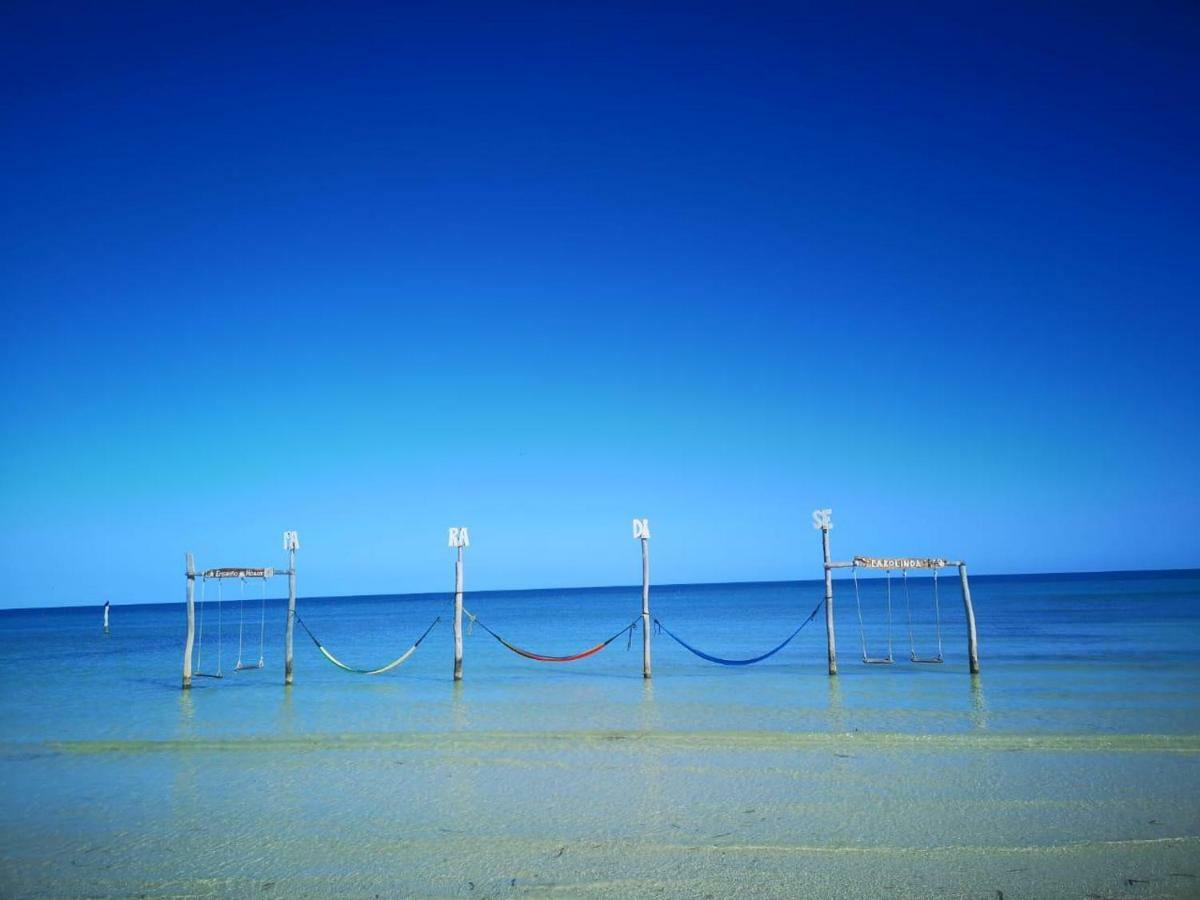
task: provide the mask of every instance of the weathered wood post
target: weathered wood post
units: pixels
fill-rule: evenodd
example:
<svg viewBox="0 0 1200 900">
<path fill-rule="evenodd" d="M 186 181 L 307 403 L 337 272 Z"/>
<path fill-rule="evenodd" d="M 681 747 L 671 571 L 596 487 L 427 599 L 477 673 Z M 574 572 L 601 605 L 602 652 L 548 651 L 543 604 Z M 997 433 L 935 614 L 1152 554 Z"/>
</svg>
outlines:
<svg viewBox="0 0 1200 900">
<path fill-rule="evenodd" d="M 289 552 L 288 585 L 288 609 L 285 632 L 285 685 L 292 685 L 294 680 L 293 667 L 293 635 L 296 604 L 296 578 L 295 553 L 299 545 L 297 531 L 285 531 L 283 535 L 283 547 Z"/>
<path fill-rule="evenodd" d="M 633 520 L 633 538 L 641 541 L 642 567 L 642 610 L 641 619 L 643 639 L 643 679 L 648 679 L 652 678 L 651 659 L 651 640 L 649 603 L 650 575 L 648 548 L 648 542 L 650 535 L 648 519 L 634 519 Z"/>
<path fill-rule="evenodd" d="M 110 603 L 106 599 L 103 609 L 103 630 L 105 634 L 109 633 L 109 613 Z"/>
<path fill-rule="evenodd" d="M 969 669 L 971 674 L 979 674 L 979 668 L 976 626 L 969 586 L 966 564 L 961 562 L 958 566 L 967 625 L 967 630 Z"/>
<path fill-rule="evenodd" d="M 182 689 L 189 689 L 192 681 L 192 659 L 195 630 L 194 589 L 195 572 L 193 554 L 189 552 L 186 556 L 186 607 L 187 625 L 182 674 Z"/>
<path fill-rule="evenodd" d="M 463 677 L 463 647 L 462 624 L 463 602 L 463 549 L 469 546 L 469 533 L 466 527 L 450 527 L 448 545 L 456 550 L 454 613 L 453 627 L 454 647 L 454 660 L 453 677 L 454 681 L 461 681 Z"/>
<path fill-rule="evenodd" d="M 821 531 L 824 566 L 824 593 L 827 642 L 828 674 L 832 676 L 838 674 L 835 630 L 834 625 L 833 593 L 829 533 L 832 526 L 831 517 L 832 509 L 813 510 L 812 517 L 813 527 Z"/>
</svg>

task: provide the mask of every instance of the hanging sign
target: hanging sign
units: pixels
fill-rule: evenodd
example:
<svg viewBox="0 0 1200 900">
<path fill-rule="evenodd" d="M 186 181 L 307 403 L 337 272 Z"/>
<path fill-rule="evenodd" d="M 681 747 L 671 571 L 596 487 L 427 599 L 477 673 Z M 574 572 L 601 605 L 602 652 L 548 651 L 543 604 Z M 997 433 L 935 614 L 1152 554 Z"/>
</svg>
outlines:
<svg viewBox="0 0 1200 900">
<path fill-rule="evenodd" d="M 939 558 L 874 558 L 859 556 L 855 556 L 852 561 L 855 566 L 867 568 L 900 570 L 911 569 L 939 569 L 947 566 L 946 560 Z"/>
<path fill-rule="evenodd" d="M 203 577 L 212 579 L 233 578 L 272 578 L 275 573 L 273 568 L 238 568 L 226 567 L 207 570 L 203 573 Z"/>
</svg>

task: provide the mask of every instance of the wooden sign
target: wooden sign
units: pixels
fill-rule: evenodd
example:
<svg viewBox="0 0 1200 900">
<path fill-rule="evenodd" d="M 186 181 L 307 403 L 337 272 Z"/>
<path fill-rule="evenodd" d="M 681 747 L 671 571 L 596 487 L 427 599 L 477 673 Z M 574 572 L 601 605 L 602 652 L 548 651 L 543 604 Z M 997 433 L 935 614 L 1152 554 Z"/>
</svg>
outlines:
<svg viewBox="0 0 1200 900">
<path fill-rule="evenodd" d="M 812 524 L 815 530 L 827 530 L 832 529 L 833 525 L 831 521 L 832 510 L 829 508 L 812 510 Z"/>
<path fill-rule="evenodd" d="M 286 551 L 290 551 L 299 549 L 298 534 L 295 530 L 291 531 L 285 531 L 283 534 L 283 549 Z"/>
<path fill-rule="evenodd" d="M 203 573 L 203 577 L 207 579 L 242 578 L 272 578 L 275 573 L 273 568 L 260 568 L 226 567 L 207 570 Z"/>
<path fill-rule="evenodd" d="M 470 545 L 468 527 L 450 527 L 449 531 L 448 546 L 454 548 L 464 548 Z"/>
<path fill-rule="evenodd" d="M 947 563 L 945 559 L 937 558 L 874 558 L 857 556 L 852 559 L 855 566 L 867 568 L 900 570 L 913 569 L 937 569 L 946 567 Z"/>
<path fill-rule="evenodd" d="M 645 540 L 650 538 L 650 534 L 648 518 L 636 518 L 632 520 L 632 535 L 635 540 Z"/>
</svg>

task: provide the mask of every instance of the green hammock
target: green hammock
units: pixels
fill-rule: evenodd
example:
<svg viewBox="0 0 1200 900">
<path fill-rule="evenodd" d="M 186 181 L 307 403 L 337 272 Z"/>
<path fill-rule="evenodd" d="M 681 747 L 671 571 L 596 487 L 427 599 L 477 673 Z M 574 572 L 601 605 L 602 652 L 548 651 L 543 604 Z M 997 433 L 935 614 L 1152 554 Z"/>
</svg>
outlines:
<svg viewBox="0 0 1200 900">
<path fill-rule="evenodd" d="M 326 659 L 334 665 L 343 670 L 350 673 L 366 675 L 380 675 L 392 670 L 403 664 L 411 656 L 440 620 L 440 615 L 435 619 L 413 645 L 400 656 L 391 662 L 381 667 L 373 669 L 362 669 L 349 666 L 339 660 L 328 651 L 298 615 L 294 617 L 312 640 L 317 648 Z"/>
</svg>

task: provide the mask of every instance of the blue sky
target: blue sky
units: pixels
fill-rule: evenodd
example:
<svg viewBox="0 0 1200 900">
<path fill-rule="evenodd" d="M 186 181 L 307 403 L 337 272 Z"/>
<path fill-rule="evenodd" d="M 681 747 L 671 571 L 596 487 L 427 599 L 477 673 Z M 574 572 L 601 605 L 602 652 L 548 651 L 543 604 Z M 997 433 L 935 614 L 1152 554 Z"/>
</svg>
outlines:
<svg viewBox="0 0 1200 900">
<path fill-rule="evenodd" d="M 835 508 L 834 552 L 963 556 L 978 573 L 1200 566 L 1196 336 L 1200 232 L 1200 18 L 1190 5 L 1060 7 L 848 5 L 844 7 L 607 4 L 520 5 L 5 5 L 0 63 L 0 297 L 3 303 L 0 484 L 0 606 L 164 601 L 182 597 L 182 553 L 192 549 L 202 566 L 279 564 L 282 529 L 301 532 L 301 594 L 442 590 L 451 582 L 446 526 L 472 527 L 468 588 L 635 583 L 640 567 L 628 520 L 650 517 L 655 578 L 661 582 L 817 578 L 821 557 L 809 510 Z"/>
</svg>

